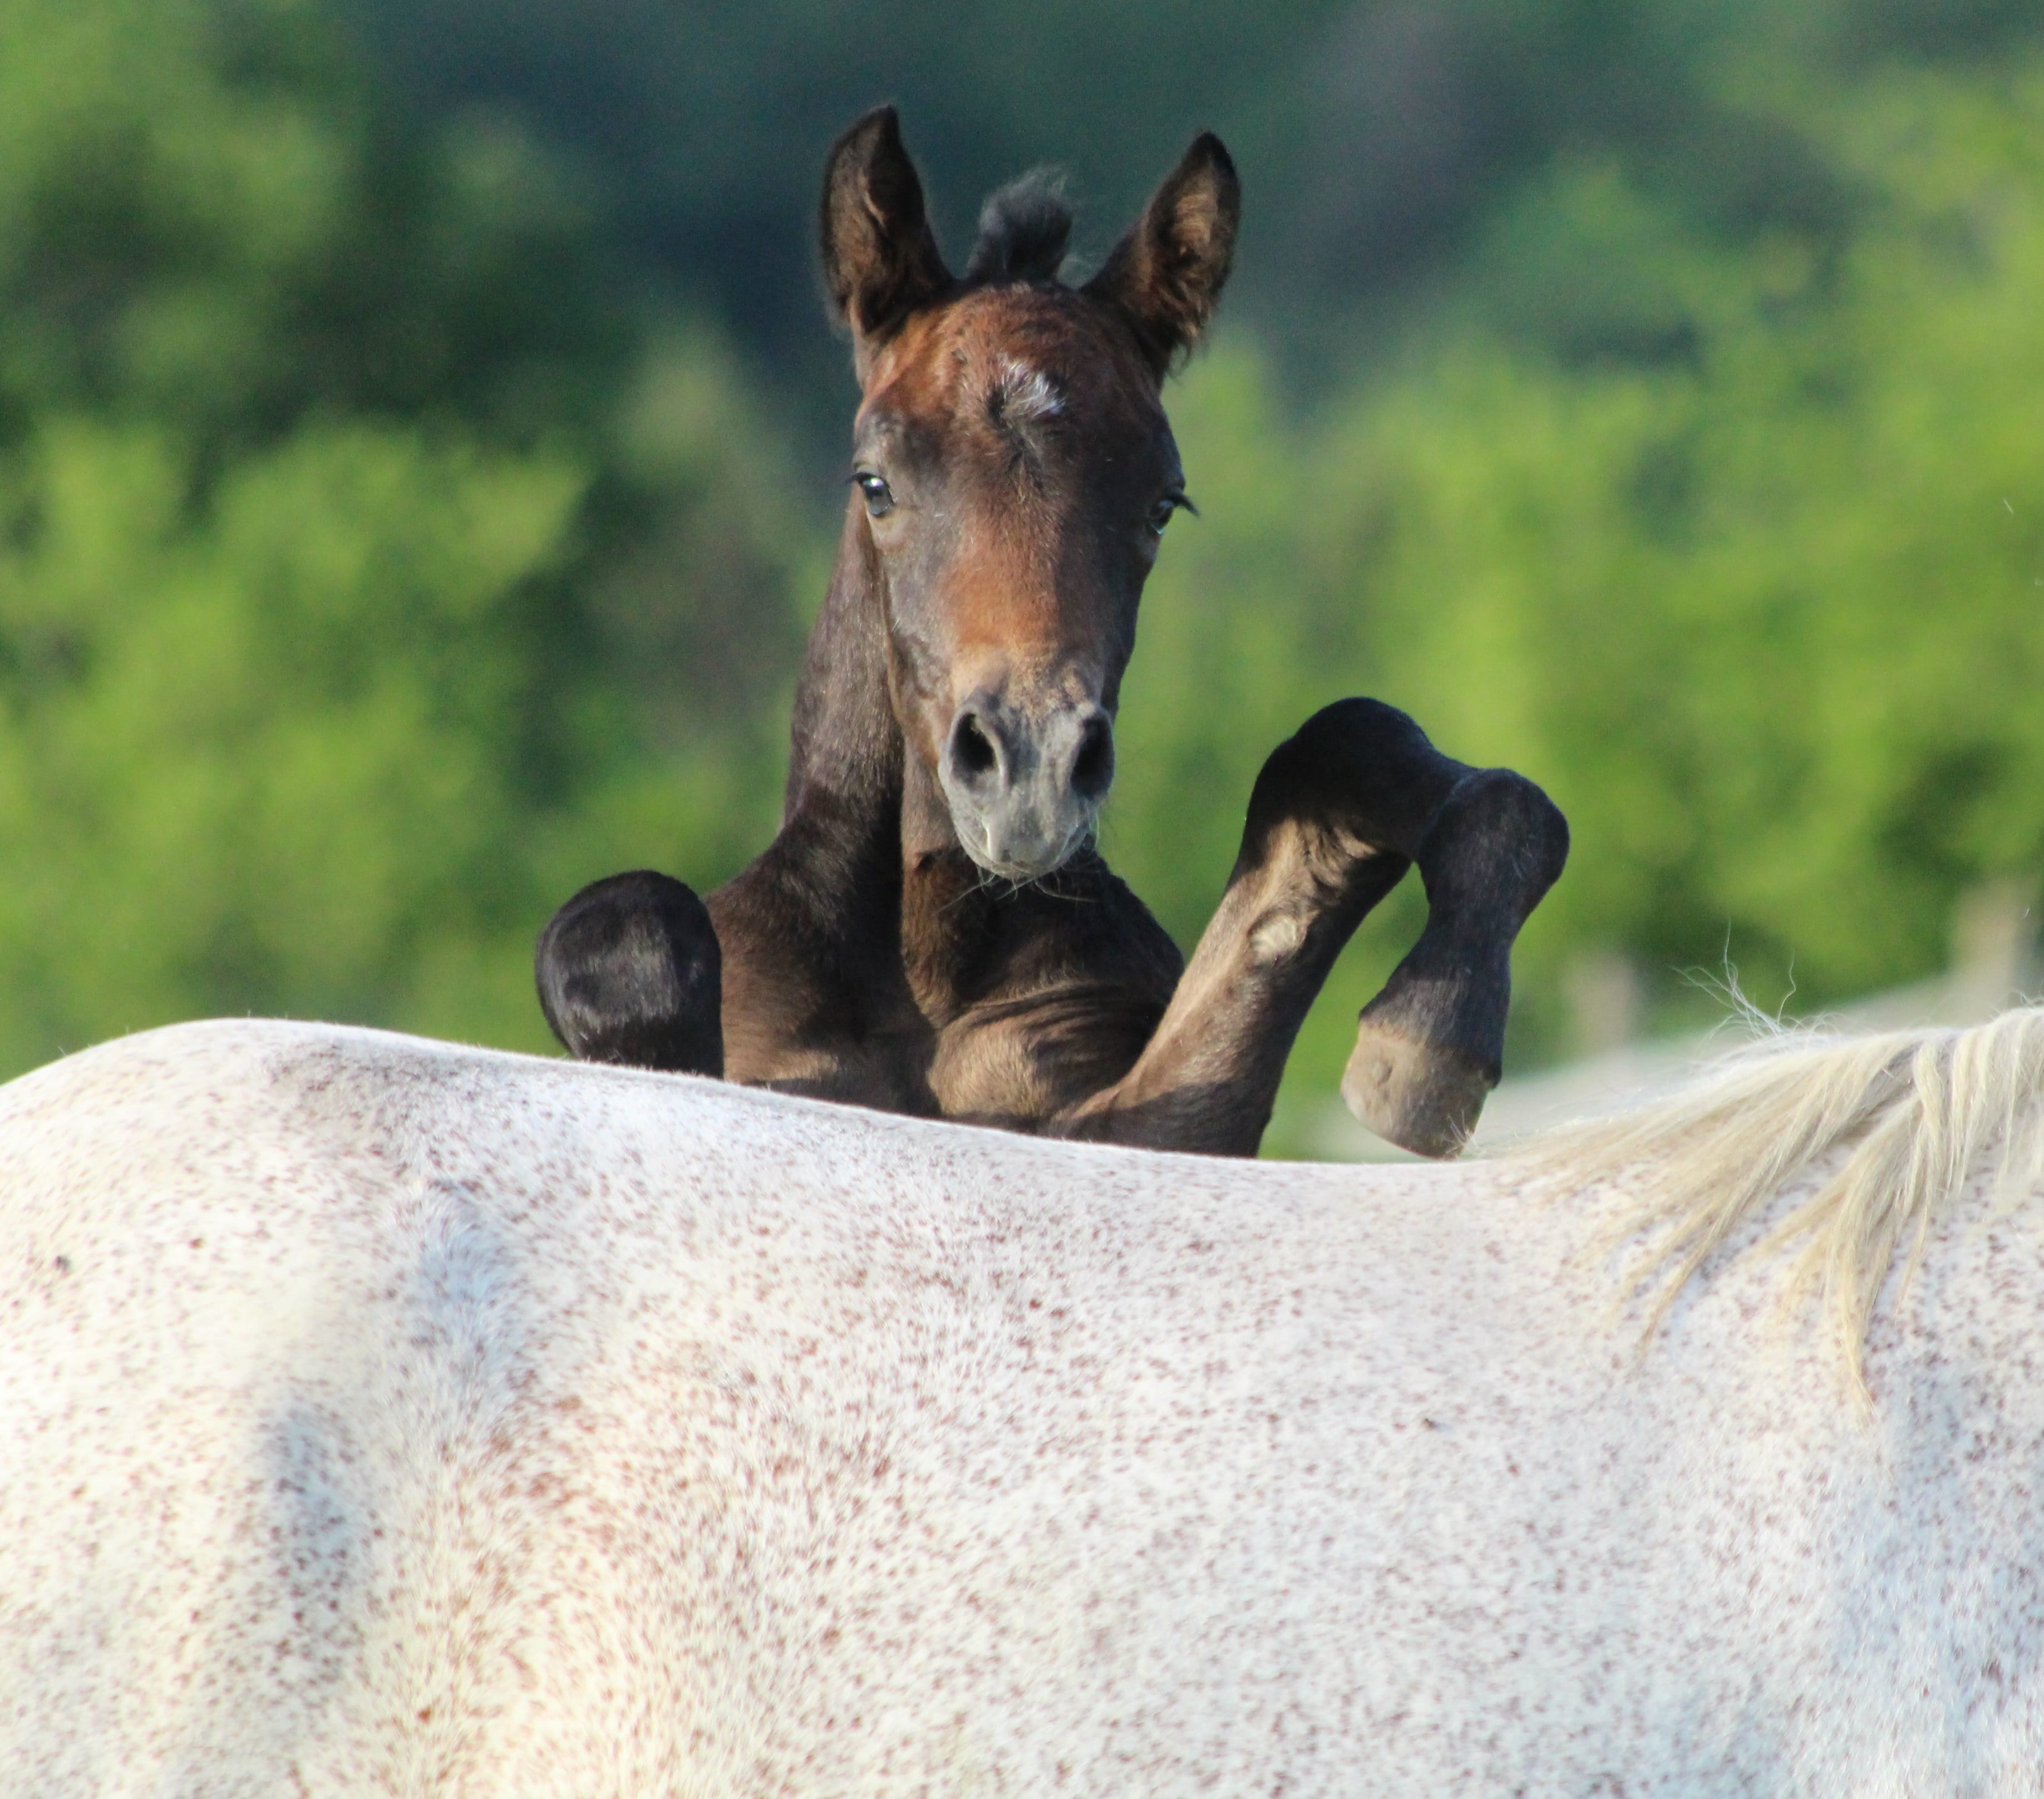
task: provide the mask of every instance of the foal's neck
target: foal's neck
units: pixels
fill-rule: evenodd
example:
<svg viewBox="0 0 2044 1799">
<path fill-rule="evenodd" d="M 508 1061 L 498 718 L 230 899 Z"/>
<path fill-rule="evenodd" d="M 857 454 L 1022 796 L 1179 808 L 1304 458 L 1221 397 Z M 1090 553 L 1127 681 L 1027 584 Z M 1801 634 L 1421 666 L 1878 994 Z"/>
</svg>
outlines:
<svg viewBox="0 0 2044 1799">
<path fill-rule="evenodd" d="M 791 756 L 784 798 L 783 835 L 799 838 L 809 852 L 825 858 L 832 878 L 867 883 L 884 875 L 889 886 L 897 886 L 901 861 L 904 745 L 889 687 L 885 598 L 879 571 L 853 509 L 848 508 L 827 596 L 811 632 L 795 699 Z"/>
<path fill-rule="evenodd" d="M 879 572 L 855 513 L 848 513 L 826 599 L 811 632 L 795 702 L 792 751 L 779 846 L 826 902 L 824 912 L 850 940 L 861 940 L 898 971 L 905 955 L 917 994 L 941 1009 L 963 954 L 960 936 L 971 937 L 980 923 L 978 908 L 960 904 L 985 883 L 962 850 L 935 774 L 906 752 L 888 682 L 886 599 Z"/>
</svg>

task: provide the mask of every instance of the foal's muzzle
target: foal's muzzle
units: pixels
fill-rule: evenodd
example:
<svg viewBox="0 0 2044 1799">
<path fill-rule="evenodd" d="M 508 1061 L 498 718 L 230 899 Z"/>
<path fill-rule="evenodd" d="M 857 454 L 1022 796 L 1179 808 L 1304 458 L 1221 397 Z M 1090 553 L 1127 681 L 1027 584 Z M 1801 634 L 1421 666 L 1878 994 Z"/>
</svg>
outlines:
<svg viewBox="0 0 2044 1799">
<path fill-rule="evenodd" d="M 939 760 L 939 774 L 961 842 L 974 861 L 993 873 L 1015 880 L 1034 879 L 1058 867 L 1089 836 L 1114 775 L 1112 722 L 1105 709 L 1094 703 L 1061 704 L 1039 714 L 1024 713 L 988 690 L 980 690 L 962 703 L 955 717 Z"/>
</svg>

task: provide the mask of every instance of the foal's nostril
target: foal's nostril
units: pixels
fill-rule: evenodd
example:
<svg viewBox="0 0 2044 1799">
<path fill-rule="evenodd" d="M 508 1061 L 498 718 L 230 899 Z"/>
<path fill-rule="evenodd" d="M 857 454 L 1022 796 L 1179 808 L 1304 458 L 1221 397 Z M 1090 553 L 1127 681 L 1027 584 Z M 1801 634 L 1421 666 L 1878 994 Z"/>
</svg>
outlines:
<svg viewBox="0 0 2044 1799">
<path fill-rule="evenodd" d="M 993 742 L 974 715 L 967 712 L 959 717 L 953 732 L 953 754 L 955 767 L 968 779 L 976 779 L 994 770 L 999 757 Z"/>
<path fill-rule="evenodd" d="M 1082 798 L 1091 801 L 1103 796 L 1111 783 L 1115 768 L 1111 725 L 1105 717 L 1096 715 L 1087 721 L 1070 776 L 1072 787 Z"/>
</svg>

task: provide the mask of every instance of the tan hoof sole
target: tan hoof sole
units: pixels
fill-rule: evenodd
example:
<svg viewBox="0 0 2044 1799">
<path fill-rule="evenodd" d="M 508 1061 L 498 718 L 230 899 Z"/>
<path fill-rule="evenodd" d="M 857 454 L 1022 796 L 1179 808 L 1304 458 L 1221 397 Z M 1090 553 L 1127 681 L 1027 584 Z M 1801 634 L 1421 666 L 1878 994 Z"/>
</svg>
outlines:
<svg viewBox="0 0 2044 1799">
<path fill-rule="evenodd" d="M 1493 1082 L 1463 1057 L 1393 1032 L 1366 1020 L 1362 1024 L 1341 1084 L 1342 1096 L 1350 1113 L 1374 1133 L 1400 1147 L 1424 1156 L 1443 1159 L 1459 1155 L 1473 1132 Z"/>
</svg>

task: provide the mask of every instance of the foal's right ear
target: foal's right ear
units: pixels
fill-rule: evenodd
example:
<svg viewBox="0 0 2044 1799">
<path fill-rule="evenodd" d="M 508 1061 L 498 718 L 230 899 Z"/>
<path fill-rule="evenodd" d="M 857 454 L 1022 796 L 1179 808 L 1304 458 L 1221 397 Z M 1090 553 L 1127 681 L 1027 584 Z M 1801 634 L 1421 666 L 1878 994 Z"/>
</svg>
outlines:
<svg viewBox="0 0 2044 1799">
<path fill-rule="evenodd" d="M 921 184 L 901 141 L 896 110 L 889 105 L 868 113 L 836 142 L 827 162 L 820 218 L 822 265 L 833 309 L 853 334 L 855 364 L 863 380 L 873 352 L 909 314 L 952 285 L 928 221 Z"/>
<path fill-rule="evenodd" d="M 1134 326 L 1146 355 L 1161 379 L 1178 355 L 1194 344 L 1212 317 L 1231 267 L 1240 210 L 1240 186 L 1232 160 L 1220 140 L 1210 132 L 1201 133 L 1151 198 L 1142 216 L 1119 242 L 1085 291 L 1117 307 Z"/>
</svg>

